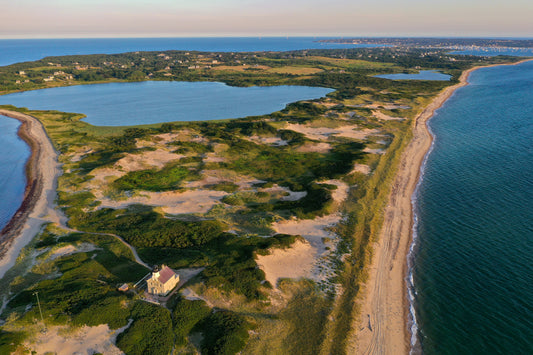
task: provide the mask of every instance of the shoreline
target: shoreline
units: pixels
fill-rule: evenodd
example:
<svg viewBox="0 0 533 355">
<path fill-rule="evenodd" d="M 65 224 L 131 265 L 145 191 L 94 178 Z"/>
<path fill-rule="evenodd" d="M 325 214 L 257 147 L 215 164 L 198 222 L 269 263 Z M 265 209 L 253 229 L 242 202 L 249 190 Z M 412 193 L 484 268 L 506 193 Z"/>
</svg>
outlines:
<svg viewBox="0 0 533 355">
<path fill-rule="evenodd" d="M 27 180 L 23 200 L 16 212 L 0 233 L 0 280 L 14 264 L 20 252 L 37 234 L 45 223 L 59 223 L 63 217 L 55 208 L 55 202 L 57 182 L 57 178 L 61 173 L 58 161 L 58 154 L 54 148 L 41 122 L 33 117 L 19 112 L 0 109 L 0 115 L 16 119 L 22 122 L 18 132 L 19 137 L 29 145 L 31 153 L 25 167 Z"/>
<path fill-rule="evenodd" d="M 407 285 L 408 268 L 407 260 L 413 240 L 413 195 L 420 180 L 423 164 L 432 145 L 433 137 L 427 126 L 427 122 L 434 114 L 453 94 L 456 90 L 467 85 L 469 74 L 478 69 L 503 65 L 516 65 L 532 59 L 527 59 L 515 63 L 484 66 L 477 66 L 464 71 L 461 75 L 458 83 L 442 90 L 416 117 L 413 123 L 413 136 L 402 154 L 401 160 L 384 213 L 384 218 L 378 241 L 372 247 L 372 260 L 368 268 L 370 276 L 363 286 L 362 297 L 358 300 L 361 312 L 352 327 L 355 340 L 355 349 L 357 354 L 409 354 L 412 349 L 411 333 L 409 329 L 413 326 Z"/>
</svg>

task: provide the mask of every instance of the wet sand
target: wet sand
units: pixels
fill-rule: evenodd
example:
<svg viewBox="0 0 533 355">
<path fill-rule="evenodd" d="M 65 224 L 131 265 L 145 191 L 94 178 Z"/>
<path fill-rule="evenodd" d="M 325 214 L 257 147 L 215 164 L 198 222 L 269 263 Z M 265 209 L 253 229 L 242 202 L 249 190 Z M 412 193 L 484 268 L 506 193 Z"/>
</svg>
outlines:
<svg viewBox="0 0 533 355">
<path fill-rule="evenodd" d="M 31 155 L 26 165 L 27 183 L 22 204 L 13 217 L 0 233 L 0 278 L 13 266 L 22 248 L 29 243 L 40 230 L 45 223 L 59 223 L 64 221 L 64 216 L 55 209 L 55 203 L 57 179 L 61 172 L 57 159 L 58 155 L 49 139 L 43 126 L 36 118 L 18 112 L 0 109 L 0 115 L 14 118 L 22 122 L 18 135 L 31 147 Z"/>
</svg>

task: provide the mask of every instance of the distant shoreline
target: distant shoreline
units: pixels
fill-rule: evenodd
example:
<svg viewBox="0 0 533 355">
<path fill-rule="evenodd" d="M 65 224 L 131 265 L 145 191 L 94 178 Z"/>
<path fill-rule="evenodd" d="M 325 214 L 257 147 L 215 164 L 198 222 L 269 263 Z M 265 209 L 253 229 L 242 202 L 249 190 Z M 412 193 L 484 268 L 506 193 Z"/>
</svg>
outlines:
<svg viewBox="0 0 533 355">
<path fill-rule="evenodd" d="M 372 263 L 368 266 L 369 277 L 360 300 L 361 312 L 353 327 L 356 339 L 356 352 L 368 354 L 408 354 L 411 347 L 411 335 L 409 329 L 409 301 L 407 297 L 407 256 L 412 242 L 413 212 L 412 197 L 420 178 L 422 165 L 433 142 L 433 138 L 427 126 L 427 122 L 434 114 L 453 94 L 456 90 L 467 85 L 469 74 L 478 69 L 502 65 L 516 65 L 533 59 L 527 59 L 515 63 L 473 67 L 463 72 L 457 84 L 445 88 L 415 119 L 413 125 L 413 136 L 403 153 L 399 168 L 384 213 L 384 218 L 378 242 L 374 245 Z"/>
<path fill-rule="evenodd" d="M 31 116 L 13 111 L 0 109 L 0 115 L 5 116 L 19 120 L 22 124 L 18 132 L 19 137 L 29 145 L 31 153 L 25 167 L 27 180 L 23 200 L 17 211 L 0 233 L 0 278 L 2 278 L 7 270 L 13 266 L 22 248 L 30 242 L 40 230 L 44 223 L 56 221 L 60 215 L 54 211 L 54 202 L 56 194 L 57 177 L 60 173 L 57 160 L 57 154 L 40 121 Z"/>
</svg>

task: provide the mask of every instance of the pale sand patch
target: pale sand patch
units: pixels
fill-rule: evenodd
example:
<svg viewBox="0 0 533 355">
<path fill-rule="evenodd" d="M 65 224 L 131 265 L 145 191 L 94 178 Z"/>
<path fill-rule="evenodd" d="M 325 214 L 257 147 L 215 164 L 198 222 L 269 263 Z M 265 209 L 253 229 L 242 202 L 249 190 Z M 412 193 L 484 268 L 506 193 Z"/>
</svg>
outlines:
<svg viewBox="0 0 533 355">
<path fill-rule="evenodd" d="M 380 111 L 376 110 L 373 110 L 372 112 L 373 116 L 379 119 L 384 120 L 395 120 L 400 121 L 405 120 L 405 118 L 399 117 L 393 117 L 385 114 Z"/>
<path fill-rule="evenodd" d="M 303 145 L 297 148 L 296 151 L 305 153 L 306 152 L 326 153 L 330 151 L 332 147 L 329 143 L 325 143 L 321 142 L 322 143 L 306 143 Z"/>
<path fill-rule="evenodd" d="M 329 108 L 337 106 L 342 105 L 341 103 L 333 102 L 323 101 L 325 102 L 319 102 L 320 105 L 323 105 Z"/>
<path fill-rule="evenodd" d="M 284 146 L 288 145 L 288 142 L 278 137 L 263 137 L 255 135 L 249 137 L 245 137 L 245 139 L 251 141 L 255 143 L 264 144 L 274 146 Z"/>
<path fill-rule="evenodd" d="M 179 141 L 192 141 L 200 143 L 204 143 L 208 141 L 208 140 L 201 136 L 197 132 L 187 129 L 181 129 L 179 132 L 165 133 L 152 136 L 150 140 L 138 139 L 136 140 L 136 144 L 137 148 L 152 147 L 158 145 L 166 145 L 172 142 Z"/>
<path fill-rule="evenodd" d="M 213 304 L 205 297 L 203 297 L 199 295 L 190 287 L 186 287 L 181 290 L 181 295 L 186 299 L 191 301 L 200 300 L 204 301 L 207 305 L 208 307 L 212 308 Z"/>
<path fill-rule="evenodd" d="M 269 255 L 257 255 L 256 260 L 258 265 L 265 274 L 265 278 L 273 287 L 277 288 L 277 283 L 280 278 L 290 278 L 294 279 L 305 278 L 313 278 L 312 272 L 314 267 L 316 256 L 316 249 L 312 247 L 309 243 L 298 240 L 290 248 L 284 249 L 272 249 Z"/>
<path fill-rule="evenodd" d="M 103 168 L 97 168 L 91 171 L 90 175 L 94 177 L 92 180 L 94 181 L 107 182 L 110 178 L 114 178 L 118 179 L 118 178 L 123 176 L 127 173 L 126 172 L 118 170 L 114 168 L 110 168 L 107 167 Z"/>
<path fill-rule="evenodd" d="M 367 148 L 369 147 L 365 148 L 364 147 L 363 152 L 365 152 L 371 154 L 384 154 L 385 152 L 385 150 L 384 149 L 372 148 Z"/>
<path fill-rule="evenodd" d="M 116 201 L 106 198 L 102 198 L 100 208 L 108 207 L 117 209 L 126 207 L 133 204 L 140 204 L 161 207 L 164 212 L 170 214 L 207 213 L 214 205 L 219 204 L 222 198 L 229 194 L 223 191 L 216 191 L 199 189 L 190 191 L 180 192 L 143 192 L 143 195 L 131 197 L 122 201 Z"/>
<path fill-rule="evenodd" d="M 354 167 L 350 173 L 358 172 L 363 174 L 368 175 L 371 173 L 371 169 L 368 165 L 360 164 L 356 164 L 358 163 L 354 164 Z"/>
<path fill-rule="evenodd" d="M 239 186 L 240 189 L 252 189 L 252 185 L 257 183 L 264 182 L 247 176 L 241 175 L 229 170 L 203 170 L 201 173 L 203 179 L 187 182 L 184 187 L 191 188 L 202 188 L 210 185 L 217 184 L 221 182 L 231 182 Z"/>
<path fill-rule="evenodd" d="M 59 248 L 55 250 L 48 256 L 49 260 L 54 260 L 58 258 L 76 253 L 87 252 L 88 252 L 99 249 L 94 245 L 90 243 L 82 243 L 80 244 L 75 246 L 70 244 Z"/>
<path fill-rule="evenodd" d="M 226 159 L 222 157 L 217 156 L 216 153 L 206 153 L 203 158 L 203 162 L 205 163 L 214 162 L 212 163 L 225 162 L 226 160 Z"/>
<path fill-rule="evenodd" d="M 346 183 L 340 180 L 332 179 L 333 180 L 329 180 L 317 182 L 319 184 L 328 184 L 337 186 L 337 190 L 332 190 L 332 196 L 333 200 L 337 203 L 342 203 L 348 197 L 349 189 L 349 185 Z"/>
<path fill-rule="evenodd" d="M 340 214 L 333 214 L 326 216 L 320 217 L 310 220 L 286 220 L 273 223 L 272 227 L 277 233 L 282 234 L 300 235 L 308 241 L 312 247 L 316 249 L 319 256 L 326 251 L 326 245 L 324 242 L 323 238 L 335 239 L 336 235 L 328 230 L 339 222 L 341 218 Z"/>
<path fill-rule="evenodd" d="M 324 281 L 333 275 L 333 269 L 328 259 L 336 247 L 337 241 L 337 237 L 330 229 L 339 222 L 341 218 L 340 214 L 333 214 L 322 217 L 317 217 L 312 220 L 290 220 L 273 223 L 272 227 L 278 233 L 283 234 L 300 235 L 305 239 L 305 243 L 299 242 L 305 246 L 294 244 L 297 248 L 296 251 L 290 249 L 283 251 L 274 250 L 270 258 L 259 260 L 263 266 L 267 278 L 275 287 L 278 277 L 306 277 L 318 282 Z"/>
<path fill-rule="evenodd" d="M 370 135 L 374 135 L 379 133 L 380 131 L 376 129 L 357 129 L 357 126 L 349 125 L 341 126 L 336 128 L 320 127 L 315 128 L 304 125 L 298 124 L 294 124 L 288 123 L 285 128 L 291 130 L 304 134 L 308 138 L 314 140 L 327 140 L 331 136 L 337 136 L 349 138 L 358 140 L 362 140 L 366 139 Z"/>
<path fill-rule="evenodd" d="M 280 199 L 282 201 L 296 201 L 306 196 L 307 195 L 307 191 L 293 191 L 286 187 L 278 186 L 276 183 L 275 185 L 269 188 L 264 188 L 258 189 L 258 191 L 269 192 L 267 193 L 274 194 L 278 193 L 281 194 L 287 194 L 289 195 L 281 196 Z"/>
<path fill-rule="evenodd" d="M 388 104 L 368 104 L 366 105 L 358 105 L 356 106 L 361 107 L 373 109 L 377 109 L 382 108 L 387 110 L 400 109 L 408 109 L 411 107 L 406 105 Z"/>
<path fill-rule="evenodd" d="M 89 147 L 84 147 L 80 149 L 82 150 L 80 151 L 79 151 L 72 155 L 69 160 L 72 162 L 78 162 L 88 154 L 92 153 L 93 151 L 93 149 Z"/>
<path fill-rule="evenodd" d="M 162 149 L 158 149 L 154 151 L 147 151 L 140 154 L 127 154 L 113 165 L 119 170 L 123 170 L 127 172 L 148 169 L 156 167 L 161 168 L 171 162 L 185 157 L 185 155 L 179 155 Z"/>
<path fill-rule="evenodd" d="M 124 354 L 115 344 L 116 337 L 130 325 L 131 321 L 128 325 L 122 328 L 115 330 L 110 330 L 107 324 L 92 327 L 84 326 L 73 331 L 64 326 L 56 326 L 48 327 L 46 333 L 34 332 L 35 337 L 24 344 L 30 351 L 34 351 L 40 354 L 50 353 L 58 355 L 87 354 L 101 353 L 112 355 Z"/>
</svg>

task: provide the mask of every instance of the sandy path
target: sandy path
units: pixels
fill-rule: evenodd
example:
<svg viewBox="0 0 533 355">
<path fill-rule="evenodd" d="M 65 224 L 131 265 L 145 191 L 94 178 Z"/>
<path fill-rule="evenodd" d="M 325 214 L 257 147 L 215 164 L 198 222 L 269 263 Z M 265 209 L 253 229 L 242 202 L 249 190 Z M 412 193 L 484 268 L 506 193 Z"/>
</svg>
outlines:
<svg viewBox="0 0 533 355">
<path fill-rule="evenodd" d="M 374 252 L 372 262 L 369 268 L 369 278 L 365 286 L 361 307 L 361 313 L 359 319 L 353 325 L 356 341 L 348 353 L 369 354 L 408 354 L 410 347 L 410 341 L 407 327 L 408 305 L 405 279 L 407 270 L 406 259 L 411 239 L 412 219 L 411 197 L 418 181 L 420 168 L 425 156 L 431 145 L 432 139 L 427 129 L 426 122 L 433 114 L 452 94 L 455 90 L 467 84 L 468 75 L 476 68 L 463 72 L 460 79 L 460 83 L 445 89 L 418 115 L 414 123 L 413 132 L 413 137 L 403 154 L 399 169 L 389 199 L 389 203 L 385 209 L 383 226 L 378 241 L 374 246 Z"/>
<path fill-rule="evenodd" d="M 57 178 L 61 173 L 60 165 L 57 160 L 58 155 L 46 133 L 42 124 L 34 117 L 17 112 L 0 109 L 0 115 L 17 119 L 23 123 L 18 134 L 31 146 L 32 154 L 27 165 L 27 171 L 28 181 L 22 205 L 8 224 L 0 233 L 0 279 L 7 270 L 13 266 L 22 248 L 29 243 L 40 230 L 45 223 L 65 224 L 66 218 L 60 211 L 55 208 L 55 202 L 57 182 Z"/>
</svg>

